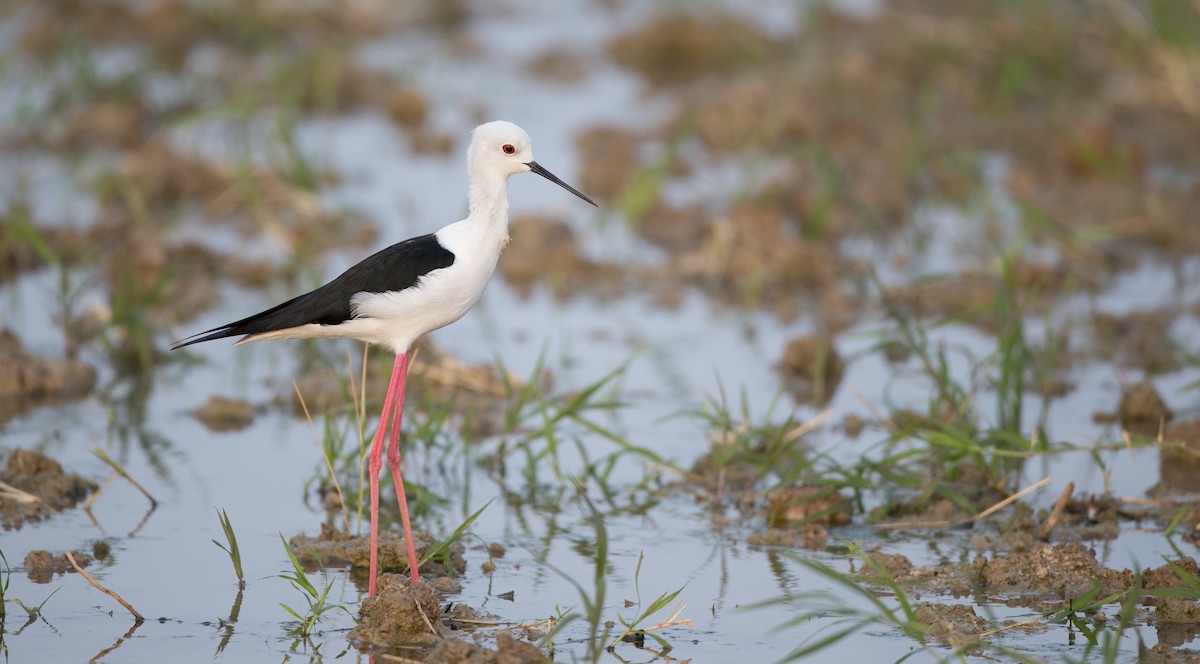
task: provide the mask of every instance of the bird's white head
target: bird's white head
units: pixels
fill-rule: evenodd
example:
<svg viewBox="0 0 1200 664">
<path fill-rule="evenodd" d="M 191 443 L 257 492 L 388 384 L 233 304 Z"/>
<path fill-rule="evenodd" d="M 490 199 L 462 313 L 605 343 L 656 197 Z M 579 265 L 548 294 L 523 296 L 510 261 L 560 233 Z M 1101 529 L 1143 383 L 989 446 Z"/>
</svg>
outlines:
<svg viewBox="0 0 1200 664">
<path fill-rule="evenodd" d="M 506 177 L 518 173 L 531 171 L 529 163 L 533 161 L 531 140 L 527 132 L 511 122 L 501 121 L 494 121 L 480 125 L 474 130 L 472 140 L 468 149 L 468 165 L 474 171 L 484 171 Z"/>
<path fill-rule="evenodd" d="M 515 124 L 505 121 L 492 121 L 476 127 L 468 150 L 468 172 L 473 188 L 483 189 L 482 183 L 498 179 L 502 181 L 517 173 L 530 172 L 536 173 L 562 187 L 591 204 L 596 205 L 592 200 L 552 174 L 533 159 L 532 144 L 529 134 Z"/>
</svg>

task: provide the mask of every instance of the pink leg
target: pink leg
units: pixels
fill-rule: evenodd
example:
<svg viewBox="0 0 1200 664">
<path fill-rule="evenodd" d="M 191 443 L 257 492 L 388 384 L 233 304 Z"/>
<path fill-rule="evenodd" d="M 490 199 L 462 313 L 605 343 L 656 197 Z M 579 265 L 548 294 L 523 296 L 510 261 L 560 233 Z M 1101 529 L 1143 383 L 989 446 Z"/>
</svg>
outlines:
<svg viewBox="0 0 1200 664">
<path fill-rule="evenodd" d="M 418 562 L 415 551 L 406 496 L 404 488 L 401 468 L 402 462 L 400 450 L 400 434 L 408 365 L 407 353 L 397 354 L 393 370 L 392 383 L 396 389 L 396 395 L 393 402 L 394 411 L 391 420 L 391 429 L 388 450 L 388 464 L 393 480 L 399 506 L 411 577 L 414 581 L 419 580 Z"/>
<path fill-rule="evenodd" d="M 370 532 L 369 587 L 369 597 L 375 596 L 377 587 L 378 563 L 379 477 L 382 466 L 383 438 L 387 425 L 387 419 L 394 401 L 395 385 L 395 380 L 393 375 L 386 397 L 370 455 L 368 467 L 369 471 L 368 480 L 370 488 Z"/>
</svg>

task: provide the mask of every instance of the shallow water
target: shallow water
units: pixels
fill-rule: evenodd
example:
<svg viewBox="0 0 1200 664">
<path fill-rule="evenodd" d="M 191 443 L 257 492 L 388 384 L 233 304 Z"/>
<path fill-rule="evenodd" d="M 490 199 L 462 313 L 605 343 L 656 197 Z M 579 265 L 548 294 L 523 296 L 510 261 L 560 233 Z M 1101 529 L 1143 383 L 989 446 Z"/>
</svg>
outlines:
<svg viewBox="0 0 1200 664">
<path fill-rule="evenodd" d="M 7 595 L 35 604 L 57 588 L 41 619 L 23 628 L 10 608 L 4 641 L 10 661 L 84 661 L 115 647 L 105 661 L 158 662 L 169 652 L 173 661 L 366 660 L 347 640 L 351 617 L 334 611 L 307 645 L 288 637 L 283 604 L 303 601 L 278 574 L 289 566 L 278 535 L 315 534 L 329 517 L 307 483 L 323 474 L 319 445 L 306 422 L 276 408 L 266 409 L 244 430 L 214 434 L 188 414 L 215 393 L 263 404 L 288 391 L 302 360 L 294 344 L 239 346 L 217 341 L 194 349 L 200 363 L 163 365 L 139 385 L 85 354 L 100 369 L 99 389 L 85 400 L 36 409 L 6 425 L 0 448 L 36 447 L 83 476 L 100 481 L 112 474 L 89 450 L 98 445 L 120 461 L 160 502 L 157 510 L 124 481 L 107 486 L 90 516 L 78 509 L 4 535 L 0 543 L 14 566 L 26 550 L 86 549 L 99 538 L 112 544 L 112 560 L 89 568 L 96 579 L 125 596 L 149 620 L 136 629 L 120 607 L 72 574 L 41 586 L 14 572 Z M 474 18 L 469 31 L 481 53 L 455 56 L 437 38 L 379 38 L 360 52 L 363 62 L 408 75 L 434 99 L 433 123 L 460 141 L 449 156 L 413 155 L 400 134 L 376 112 L 361 112 L 300 122 L 300 146 L 320 166 L 340 173 L 342 182 L 322 192 L 322 202 L 382 221 L 375 247 L 439 227 L 465 212 L 462 149 L 477 109 L 490 118 L 508 118 L 531 130 L 539 161 L 571 183 L 576 170 L 574 136 L 597 121 L 640 127 L 662 121 L 670 101 L 645 94 L 638 79 L 597 58 L 583 81 L 562 86 L 537 80 L 516 64 L 554 45 L 600 53 L 602 42 L 655 11 L 633 6 L 612 12 L 595 5 L 509 3 Z M 605 423 L 684 469 L 709 448 L 707 433 L 695 418 L 675 417 L 722 390 L 754 405 L 756 417 L 775 399 L 804 420 L 820 411 L 782 396 L 776 365 L 789 338 L 812 329 L 811 320 L 783 322 L 768 314 L 728 308 L 690 291 L 676 308 L 664 308 L 648 293 L 558 300 L 543 286 L 524 298 L 497 277 L 474 313 L 432 336 L 439 346 L 470 364 L 500 360 L 517 376 L 530 376 L 543 352 L 560 388 L 584 387 L 628 360 L 619 384 L 625 406 Z M 775 661 L 830 627 L 831 619 L 778 628 L 811 608 L 798 599 L 755 605 L 833 586 L 794 558 L 802 554 L 848 572 L 845 550 L 790 551 L 744 544 L 759 524 L 714 525 L 711 507 L 665 485 L 643 461 L 626 455 L 610 477 L 611 503 L 590 483 L 587 497 L 602 504 L 610 550 L 604 618 L 632 617 L 622 600 L 647 600 L 678 589 L 692 626 L 665 630 L 673 659 L 699 661 Z M 581 603 L 573 578 L 591 593 L 595 531 L 573 485 L 543 469 L 542 483 L 531 487 L 512 469 L 503 485 L 474 461 L 496 448 L 490 440 L 481 449 L 407 453 L 408 477 L 450 501 L 417 525 L 441 536 L 493 498 L 466 544 L 501 542 L 508 550 L 491 576 L 479 572 L 487 554 L 471 547 L 461 595 L 452 599 L 497 616 L 502 623 L 537 622 Z M 1157 451 L 1144 448 L 1097 453 L 1107 467 L 1122 469 L 1106 478 L 1087 450 L 1027 462 L 1021 485 L 1051 477 L 1051 483 L 1027 501 L 1048 508 L 1069 480 L 1083 492 L 1139 497 L 1158 480 Z M 828 406 L 836 416 L 872 416 L 867 404 L 922 407 L 928 385 L 869 353 L 883 322 L 867 322 L 837 337 L 840 355 L 854 358 Z M 566 218 L 592 256 L 624 264 L 654 260 L 611 208 L 596 212 L 542 181 L 517 177 L 509 188 L 512 213 L 551 211 Z M 956 211 L 932 210 L 911 234 L 932 241 L 856 247 L 888 280 L 957 269 L 981 221 Z M 1092 296 L 1068 305 L 1124 313 L 1163 304 L 1194 311 L 1200 260 L 1185 261 L 1177 271 L 1148 259 Z M 1070 370 L 1077 388 L 1051 405 L 1045 424 L 1055 437 L 1084 445 L 1115 438 L 1108 426 L 1092 423 L 1092 412 L 1115 409 L 1124 377 L 1109 364 L 1081 363 Z M 52 316 L 58 275 L 42 269 L 0 290 L 0 323 L 14 328 L 32 352 L 53 356 L 64 344 Z M 963 538 L 954 532 L 903 536 L 854 525 L 832 534 L 869 545 L 880 541 L 921 565 L 962 554 Z M 1159 531 L 1125 528 L 1119 540 L 1096 544 L 1100 561 L 1111 566 L 1157 566 L 1172 547 Z M 867 661 L 898 659 L 916 644 L 881 625 L 841 642 L 821 656 Z M 220 119 L 192 124 L 171 134 L 180 145 L 212 155 L 240 155 L 245 135 Z M 287 294 L 225 286 L 221 303 L 178 333 L 211 327 L 272 305 Z M 247 588 L 232 635 L 221 625 L 238 593 L 227 557 L 209 541 L 223 538 L 213 509 L 229 511 L 246 565 Z M 1004 645 L 1034 658 L 1080 656 L 1083 645 L 1069 645 L 1066 626 L 1000 637 Z M 879 437 L 869 431 L 856 440 L 826 426 L 809 443 L 840 461 L 858 457 Z M 88 216 L 86 202 L 72 203 L 52 170 L 33 200 L 50 217 Z M 276 259 L 287 253 L 278 243 L 189 230 L 221 250 Z M 995 339 L 968 326 L 946 326 L 931 336 L 980 357 L 994 349 Z M 559 662 L 585 658 L 586 628 L 577 621 L 555 640 Z M 1031 619 L 1035 613 L 989 598 L 977 610 L 994 621 Z M 356 612 L 360 596 L 341 569 L 332 569 L 332 599 Z M 367 253 L 341 249 L 312 269 L 329 277 Z M 1165 396 L 1182 392 L 1200 373 L 1186 368 L 1157 381 Z M 617 451 L 599 436 L 575 432 L 591 458 Z M 620 645 L 607 661 L 651 661 L 655 655 Z M 772 2 L 757 19 L 777 25 L 795 6 Z M 932 644 L 907 661 L 934 661 L 953 652 Z M 582 469 L 579 453 L 567 445 L 559 464 L 570 473 Z M 1024 413 L 1030 427 L 1037 424 L 1041 404 L 1031 397 Z M 266 125 L 250 130 L 251 150 L 273 130 Z M 1120 652 L 1132 660 L 1139 644 L 1128 638 Z M 715 174 L 695 187 L 729 187 Z M 1190 314 L 1177 323 L 1187 332 L 1198 324 Z M 1153 646 L 1154 629 L 1142 628 L 1140 639 Z M 46 172 L 37 164 L 17 167 L 23 172 Z M 338 358 L 348 345 L 330 344 Z"/>
</svg>

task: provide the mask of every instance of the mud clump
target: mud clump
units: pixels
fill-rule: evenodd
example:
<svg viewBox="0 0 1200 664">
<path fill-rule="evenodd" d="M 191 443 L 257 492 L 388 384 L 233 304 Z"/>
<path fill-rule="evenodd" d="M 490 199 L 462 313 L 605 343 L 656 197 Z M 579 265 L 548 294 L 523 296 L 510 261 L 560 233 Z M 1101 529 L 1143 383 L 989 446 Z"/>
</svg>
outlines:
<svg viewBox="0 0 1200 664">
<path fill-rule="evenodd" d="M 883 521 L 893 525 L 918 525 L 939 524 L 947 527 L 964 522 L 980 510 L 992 506 L 1008 497 L 1008 493 L 996 489 L 989 479 L 987 470 L 969 463 L 962 463 L 953 470 L 953 477 L 937 477 L 936 481 L 946 487 L 951 487 L 963 498 L 973 503 L 977 508 L 968 513 L 961 504 L 942 497 L 899 493 L 886 503 L 871 510 L 870 521 Z M 897 411 L 892 414 L 892 421 L 899 430 L 916 430 L 920 427 L 928 426 L 937 429 L 943 419 L 930 417 L 909 411 Z M 947 413 L 944 417 L 953 419 L 953 413 Z"/>
<path fill-rule="evenodd" d="M 1051 544 L 1036 542 L 1027 549 L 988 559 L 982 555 L 969 562 L 947 562 L 917 568 L 906 556 L 878 551 L 870 553 L 870 562 L 862 567 L 861 578 L 869 583 L 883 583 L 885 578 L 880 569 L 905 588 L 958 596 L 983 593 L 1004 596 L 1010 605 L 1053 611 L 1062 607 L 1062 600 L 1080 596 L 1099 586 L 1100 596 L 1116 595 L 1130 589 L 1135 579 L 1134 573 L 1127 569 L 1117 570 L 1098 564 L 1093 551 L 1077 542 Z M 1200 574 L 1200 567 L 1194 558 L 1183 557 L 1168 564 L 1146 570 L 1142 578 L 1143 587 L 1149 589 L 1189 587 L 1185 576 Z M 1165 616 L 1191 616 L 1195 607 L 1173 604 L 1163 610 Z M 1164 598 L 1145 596 L 1142 603 L 1157 607 Z M 1175 566 L 1185 571 L 1183 575 L 1177 572 Z"/>
<path fill-rule="evenodd" d="M 611 126 L 598 126 L 583 131 L 576 139 L 577 151 L 582 160 L 579 178 L 581 189 L 600 202 L 611 202 L 619 196 L 638 171 L 638 157 L 639 139 L 627 129 Z"/>
<path fill-rule="evenodd" d="M 996 558 L 981 565 L 978 570 L 979 579 L 992 591 L 1012 591 L 1023 595 L 1047 599 L 1060 599 L 1082 596 L 1099 583 L 1102 596 L 1122 591 L 1133 582 L 1133 574 L 1128 570 L 1119 571 L 1104 567 L 1097 562 L 1094 552 L 1076 541 L 1054 545 L 1040 543 L 1023 552 L 1015 552 L 1003 558 Z"/>
<path fill-rule="evenodd" d="M 933 566 L 917 567 L 905 555 L 888 553 L 883 551 L 874 551 L 869 554 L 870 562 L 862 566 L 859 576 L 868 583 L 887 585 L 889 577 L 906 588 L 959 597 L 971 594 L 977 585 L 974 576 L 974 569 L 971 565 L 960 563 L 947 563 Z"/>
<path fill-rule="evenodd" d="M 458 628 L 459 623 L 477 621 L 484 617 L 466 605 L 455 604 L 442 611 L 439 607 L 442 596 L 434 585 L 423 580 L 413 581 L 406 575 L 385 574 L 380 576 L 377 595 L 363 601 L 359 623 L 349 633 L 349 639 L 363 647 L 386 648 L 397 647 L 429 649 L 419 661 L 447 664 L 474 663 L 517 664 L 549 661 L 546 655 L 533 645 L 519 640 L 503 630 L 497 634 L 495 650 L 457 638 L 447 638 L 445 634 Z"/>
<path fill-rule="evenodd" d="M 70 563 L 65 553 L 55 556 L 47 550 L 35 550 L 29 552 L 24 559 L 24 565 L 28 579 L 35 583 L 49 583 L 55 576 L 74 571 L 74 567 Z M 86 568 L 91 562 L 91 558 L 86 554 L 80 551 L 72 551 L 72 556 L 81 568 Z"/>
<path fill-rule="evenodd" d="M 525 71 L 538 78 L 545 81 L 562 84 L 571 84 L 580 82 L 585 79 L 588 73 L 588 62 L 586 58 L 576 51 L 555 47 L 529 58 L 524 64 Z"/>
<path fill-rule="evenodd" d="M 672 255 L 670 272 L 688 283 L 697 285 L 735 305 L 762 305 L 784 319 L 792 319 L 800 313 L 798 294 L 821 293 L 837 282 L 840 271 L 849 274 L 856 269 L 853 264 L 838 260 L 835 249 L 802 238 L 797 228 L 778 211 L 753 208 L 740 208 L 711 224 L 697 249 Z"/>
<path fill-rule="evenodd" d="M 1138 661 L 1142 664 L 1195 664 L 1196 659 L 1176 650 L 1176 646 L 1173 646 L 1164 641 L 1160 641 L 1151 648 L 1140 653 Z"/>
<path fill-rule="evenodd" d="M 214 432 L 238 431 L 251 425 L 255 416 L 255 407 L 246 400 L 229 398 L 213 395 L 204 405 L 193 411 L 192 415 L 198 419 L 205 427 Z"/>
<path fill-rule="evenodd" d="M 380 646 L 397 645 L 432 645 L 438 637 L 437 622 L 439 614 L 440 594 L 424 581 L 412 581 L 407 575 L 385 574 L 379 577 L 377 595 L 363 601 L 360 614 L 360 622 L 349 634 L 350 639 L 356 642 Z"/>
<path fill-rule="evenodd" d="M 92 391 L 96 380 L 95 370 L 88 365 L 74 359 L 51 359 L 29 355 L 18 338 L 10 329 L 0 329 L 0 425 L 30 408 L 60 399 L 81 397 Z"/>
<path fill-rule="evenodd" d="M 1176 597 L 1158 598 L 1155 614 L 1155 621 L 1159 623 L 1177 623 L 1200 624 L 1200 603 L 1194 600 Z"/>
<path fill-rule="evenodd" d="M 914 617 L 925 627 L 927 635 L 958 648 L 968 646 L 975 641 L 977 636 L 991 627 L 988 621 L 976 614 L 973 606 L 965 604 L 952 604 L 948 605 L 929 603 L 921 603 L 914 609 Z"/>
<path fill-rule="evenodd" d="M 145 127 L 149 114 L 146 108 L 138 101 L 125 101 L 107 100 L 93 103 L 74 109 L 62 134 L 57 139 L 57 147 L 70 151 L 101 146 L 120 149 L 132 149 L 143 140 Z"/>
<path fill-rule="evenodd" d="M 802 402 L 826 403 L 836 391 L 844 370 L 844 363 L 837 351 L 831 338 L 826 335 L 797 337 L 787 343 L 780 366 L 785 378 L 785 382 L 794 398 Z"/>
<path fill-rule="evenodd" d="M 429 101 L 426 95 L 418 90 L 410 88 L 403 88 L 393 91 L 388 97 L 386 103 L 387 113 L 394 123 L 407 130 L 416 130 L 424 126 L 429 113 Z"/>
<path fill-rule="evenodd" d="M 618 65 L 639 74 L 652 85 L 661 86 L 691 83 L 708 76 L 730 72 L 752 64 L 766 61 L 779 47 L 772 39 L 750 24 L 734 17 L 700 17 L 686 12 L 661 17 L 615 39 L 608 46 L 609 53 Z"/>
<path fill-rule="evenodd" d="M 1128 387 L 1122 394 L 1118 410 L 1119 419 L 1123 428 L 1133 433 L 1149 436 L 1156 436 L 1164 423 L 1172 419 L 1173 415 L 1152 383 L 1148 381 L 1143 381 Z"/>
<path fill-rule="evenodd" d="M 18 528 L 26 521 L 35 521 L 48 517 L 56 511 L 72 507 L 96 489 L 96 484 L 75 474 L 65 473 L 58 462 L 39 453 L 18 447 L 9 454 L 5 467 L 0 473 L 0 480 L 26 495 L 13 495 L 6 492 L 0 494 L 0 524 L 6 529 Z"/>
<path fill-rule="evenodd" d="M 421 339 L 413 346 L 409 385 L 410 407 L 432 402 L 443 403 L 453 400 L 459 405 L 459 412 L 470 413 L 460 422 L 464 435 L 487 437 L 499 427 L 503 416 L 504 398 L 510 385 L 520 389 L 524 384 L 523 378 L 502 375 L 494 363 L 469 364 L 443 350 L 428 339 Z M 291 387 L 278 393 L 272 402 L 300 417 L 304 417 L 305 406 L 311 414 L 350 406 L 351 396 L 343 381 L 328 369 L 318 368 L 297 378 L 297 385 L 304 404 Z M 380 395 L 386 392 L 392 363 L 368 362 L 363 394 Z M 354 369 L 356 385 L 360 379 L 361 366 Z"/>
<path fill-rule="evenodd" d="M 692 252 L 702 248 L 704 240 L 712 225 L 711 215 L 701 205 L 694 205 L 675 207 L 659 203 L 652 206 L 636 225 L 636 231 L 640 237 L 655 245 L 673 253 Z"/>
<path fill-rule="evenodd" d="M 1142 604 L 1154 606 L 1155 610 L 1151 620 L 1156 629 L 1159 642 L 1174 647 L 1180 646 L 1196 637 L 1200 632 L 1200 603 L 1191 596 L 1148 596 L 1143 598 Z M 1184 557 L 1174 561 L 1174 566 L 1168 564 L 1146 571 L 1143 577 L 1144 586 L 1148 589 L 1157 588 L 1178 588 L 1191 590 L 1200 567 L 1194 558 Z"/>
<path fill-rule="evenodd" d="M 1090 540 L 1112 540 L 1119 536 L 1121 528 L 1122 507 L 1119 501 L 1110 495 L 1082 495 L 1071 499 L 1065 504 L 1061 520 L 1051 533 L 1055 539 L 1083 541 Z"/>
<path fill-rule="evenodd" d="M 900 580 L 911 576 L 915 567 L 909 558 L 901 554 L 892 554 L 881 551 L 876 551 L 869 554 L 870 560 L 884 570 L 895 580 Z M 864 574 L 872 576 L 875 572 L 871 567 L 864 568 Z"/>
<path fill-rule="evenodd" d="M 31 211 L 25 206 L 11 202 L 8 209 L 0 214 L 0 285 L 24 272 L 46 267 L 46 256 L 39 252 L 32 243 L 24 240 L 18 231 L 23 224 L 31 221 Z M 39 239 L 62 265 L 74 265 L 89 248 L 91 241 L 86 234 L 75 228 L 57 228 L 34 222 Z"/>
<path fill-rule="evenodd" d="M 535 646 L 512 636 L 505 632 L 500 632 L 497 636 L 497 649 L 492 650 L 478 643 L 473 643 L 460 639 L 447 639 L 439 643 L 423 660 L 427 664 L 547 664 L 553 660 Z"/>
<path fill-rule="evenodd" d="M 930 316 L 943 317 L 947 316 L 968 317 L 969 321 L 987 330 L 995 330 L 996 324 L 992 313 L 997 295 L 997 286 L 994 278 L 984 274 L 966 274 L 935 277 L 894 289 L 888 293 L 893 302 L 920 316 Z"/>
<path fill-rule="evenodd" d="M 1176 648 L 1192 640 L 1200 631 L 1200 604 L 1196 600 L 1179 597 L 1163 597 L 1155 599 L 1155 610 L 1152 621 L 1156 629 L 1159 642 Z"/>
<path fill-rule="evenodd" d="M 772 528 L 751 534 L 746 537 L 746 543 L 753 546 L 794 548 L 799 547 L 812 550 L 822 550 L 827 546 L 829 533 L 827 528 L 818 524 L 807 524 L 799 528 Z"/>
<path fill-rule="evenodd" d="M 811 523 L 829 526 L 848 525 L 853 517 L 853 507 L 851 501 L 838 491 L 827 487 L 803 486 L 780 487 L 768 492 L 768 524 L 774 527 L 796 524 L 801 525 Z"/>
<path fill-rule="evenodd" d="M 1155 495 L 1173 493 L 1177 494 L 1200 493 L 1200 420 L 1192 419 L 1175 423 L 1165 429 L 1160 447 L 1160 482 L 1155 489 Z"/>
<path fill-rule="evenodd" d="M 1122 315 L 1102 313 L 1096 314 L 1093 319 L 1093 333 L 1098 355 L 1103 359 L 1114 362 L 1122 366 L 1141 369 L 1151 374 L 1163 373 L 1177 368 L 1179 364 L 1176 354 L 1176 346 L 1168 334 L 1176 314 L 1163 309 Z"/>
<path fill-rule="evenodd" d="M 506 281 L 522 296 L 528 296 L 536 284 L 546 283 L 559 298 L 585 292 L 605 294 L 617 291 L 620 286 L 620 270 L 615 266 L 598 262 L 584 256 L 578 239 L 571 227 L 556 218 L 540 216 L 522 216 L 514 219 L 511 224 L 512 241 L 501 256 L 499 269 Z"/>
<path fill-rule="evenodd" d="M 334 530 L 323 523 L 321 534 L 315 538 L 302 535 L 294 536 L 289 543 L 302 562 L 316 563 L 315 554 L 325 565 L 349 565 L 361 571 L 368 569 L 370 560 L 370 542 L 368 536 L 356 536 Z M 385 530 L 379 534 L 378 567 L 381 572 L 408 572 L 408 563 L 404 540 L 401 534 Z M 433 575 L 460 574 L 467 568 L 462 554 L 466 547 L 456 541 L 448 550 L 452 571 L 447 570 L 440 555 L 422 565 L 420 572 Z M 414 531 L 414 547 L 419 560 L 436 542 L 429 534 Z M 365 580 L 366 574 L 356 575 L 356 580 Z"/>
<path fill-rule="evenodd" d="M 1143 575 L 1143 586 L 1148 589 L 1161 588 L 1180 588 L 1189 587 L 1189 582 L 1182 577 L 1170 563 L 1146 570 Z M 1173 561 L 1175 566 L 1182 569 L 1184 573 L 1193 577 L 1200 576 L 1200 566 L 1194 558 L 1188 557 L 1183 557 Z"/>
</svg>

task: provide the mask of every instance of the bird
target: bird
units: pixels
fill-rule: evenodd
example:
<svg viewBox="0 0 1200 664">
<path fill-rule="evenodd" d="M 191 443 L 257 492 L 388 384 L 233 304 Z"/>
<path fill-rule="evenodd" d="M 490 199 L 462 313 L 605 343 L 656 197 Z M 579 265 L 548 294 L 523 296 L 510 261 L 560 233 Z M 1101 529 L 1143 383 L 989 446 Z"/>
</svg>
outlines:
<svg viewBox="0 0 1200 664">
<path fill-rule="evenodd" d="M 594 201 L 535 162 L 529 133 L 509 121 L 492 121 L 474 128 L 467 152 L 468 212 L 466 218 L 433 232 L 396 243 L 357 263 L 327 284 L 261 312 L 182 339 L 171 346 L 171 350 L 218 339 L 241 336 L 235 345 L 253 341 L 314 338 L 349 338 L 384 347 L 396 354 L 391 376 L 369 458 L 370 518 L 369 598 L 377 594 L 379 486 L 384 431 L 388 430 L 387 462 L 397 495 L 411 579 L 420 580 L 402 475 L 399 437 L 411 347 L 421 336 L 452 323 L 464 316 L 480 299 L 509 240 L 507 180 L 510 176 L 530 172 L 549 180 L 595 207 Z"/>
</svg>

